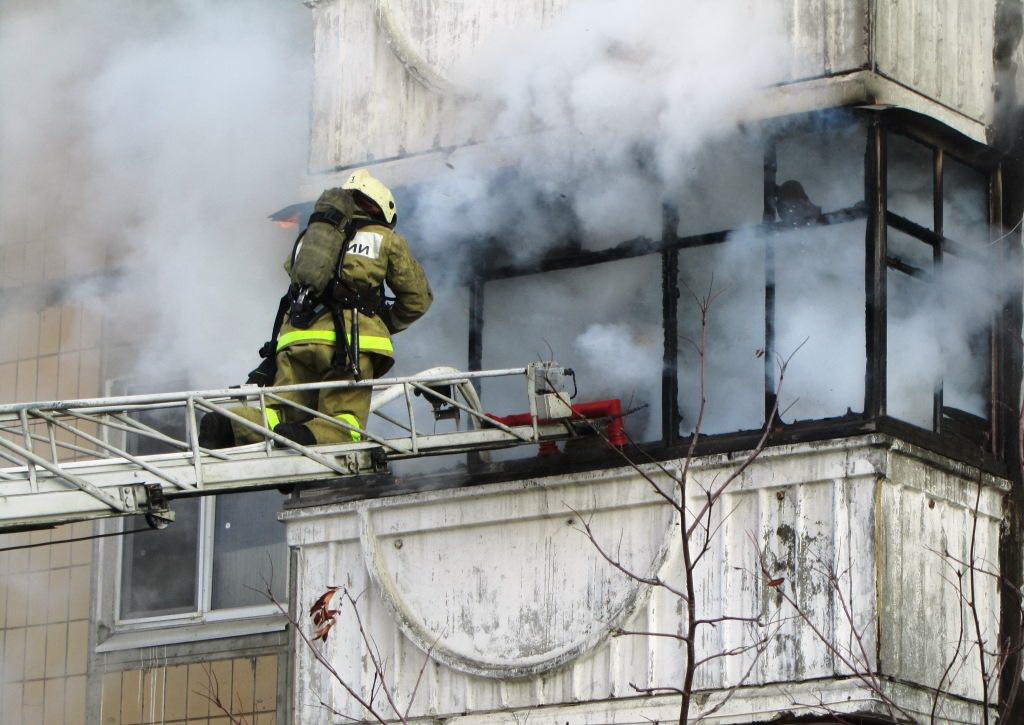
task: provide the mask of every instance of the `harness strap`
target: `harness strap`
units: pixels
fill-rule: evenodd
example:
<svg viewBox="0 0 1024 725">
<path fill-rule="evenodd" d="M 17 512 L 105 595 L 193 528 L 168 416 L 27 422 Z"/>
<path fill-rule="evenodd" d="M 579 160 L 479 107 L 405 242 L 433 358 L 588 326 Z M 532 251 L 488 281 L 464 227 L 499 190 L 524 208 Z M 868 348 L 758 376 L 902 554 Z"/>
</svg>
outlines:
<svg viewBox="0 0 1024 725">
<path fill-rule="evenodd" d="M 347 215 L 332 207 L 322 211 L 314 211 L 309 218 L 307 225 L 318 222 L 326 223 L 334 227 L 340 231 L 347 219 Z"/>
<path fill-rule="evenodd" d="M 358 367 L 358 317 L 353 316 L 353 327 L 351 337 L 346 333 L 343 309 L 335 303 L 329 306 L 332 319 L 336 332 L 335 339 L 334 354 L 331 365 L 338 370 L 348 370 L 355 380 L 360 380 L 361 376 Z M 357 363 L 352 364 L 353 358 Z"/>
</svg>

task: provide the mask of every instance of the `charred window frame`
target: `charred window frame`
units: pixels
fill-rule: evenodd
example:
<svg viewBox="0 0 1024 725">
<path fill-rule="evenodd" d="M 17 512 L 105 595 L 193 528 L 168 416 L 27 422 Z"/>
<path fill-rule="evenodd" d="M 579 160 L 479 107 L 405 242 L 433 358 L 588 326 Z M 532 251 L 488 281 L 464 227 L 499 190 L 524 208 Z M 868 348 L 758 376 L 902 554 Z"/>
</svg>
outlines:
<svg viewBox="0 0 1024 725">
<path fill-rule="evenodd" d="M 869 289 L 874 293 L 868 320 L 870 346 L 869 389 L 873 393 L 865 408 L 880 430 L 892 432 L 921 445 L 998 470 L 1013 448 L 1019 383 L 1004 372 L 1007 360 L 1013 358 L 1017 336 L 1011 322 L 1019 317 L 1019 308 L 1020 288 L 1002 291 L 1006 299 L 989 309 L 972 340 L 957 347 L 968 347 L 979 359 L 983 404 L 967 411 L 953 395 L 943 366 L 933 388 L 927 419 L 909 423 L 894 402 L 889 377 L 898 364 L 894 357 L 893 305 L 900 302 L 891 298 L 894 280 L 915 279 L 932 289 L 927 296 L 939 321 L 956 302 L 942 297 L 955 291 L 955 268 L 973 264 L 981 272 L 971 283 L 980 288 L 986 270 L 996 279 L 999 269 L 1008 269 L 1019 255 L 1002 231 L 1002 167 L 996 154 L 940 126 L 935 122 L 900 110 L 877 114 L 869 132 L 867 194 L 872 203 L 872 233 L 867 240 Z M 911 218 L 892 202 L 896 195 L 890 186 L 898 159 L 897 147 L 909 143 L 925 150 L 930 159 L 928 178 L 931 188 L 930 217 Z M 981 236 L 971 241 L 949 230 L 951 209 L 949 177 L 952 169 L 964 169 L 977 178 L 983 188 Z M 926 264 L 915 264 L 909 257 L 914 256 Z"/>
<path fill-rule="evenodd" d="M 962 241 L 945 235 L 944 177 L 951 159 L 985 178 L 988 239 L 983 262 L 1002 266 L 1017 258 L 1017 251 L 1005 239 L 996 244 L 1002 229 L 1002 175 L 999 158 L 992 151 L 925 117 L 898 109 L 841 111 L 833 110 L 803 118 L 804 127 L 815 127 L 845 113 L 863 123 L 864 195 L 855 205 L 827 211 L 801 224 L 801 228 L 820 228 L 857 221 L 864 223 L 864 397 L 862 410 L 828 418 L 775 423 L 774 443 L 808 441 L 876 431 L 897 435 L 923 447 L 1000 472 L 1012 445 L 1018 383 L 1002 372 L 1015 357 L 1013 320 L 1020 318 L 1019 303 L 1006 302 L 993 317 L 987 331 L 985 417 L 944 405 L 941 386 L 933 391 L 931 425 L 915 425 L 892 415 L 888 408 L 889 329 L 888 282 L 897 275 L 922 278 L 920 269 L 888 248 L 890 229 L 922 245 L 939 268 L 949 258 L 970 255 Z M 581 250 L 577 243 L 526 265 L 482 267 L 470 284 L 470 322 L 468 354 L 471 369 L 481 369 L 484 359 L 484 300 L 488 282 L 544 272 L 579 268 L 651 254 L 661 255 L 663 366 L 661 385 L 661 439 L 644 444 L 653 452 L 676 453 L 689 441 L 680 428 L 678 315 L 680 254 L 688 249 L 725 243 L 736 229 L 679 237 L 675 208 L 664 209 L 661 239 L 631 239 L 607 250 Z M 889 209 L 887 140 L 894 134 L 925 146 L 930 152 L 932 203 L 930 228 Z M 785 119 L 778 133 L 766 133 L 763 163 L 764 211 L 756 233 L 769 239 L 794 227 L 779 218 L 779 189 L 777 148 L 779 140 L 801 127 L 801 120 Z M 765 250 L 764 410 L 766 418 L 774 403 L 775 354 L 785 352 L 777 349 L 774 247 L 768 243 Z M 704 451 L 739 450 L 752 444 L 758 432 L 749 430 L 705 436 Z"/>
</svg>

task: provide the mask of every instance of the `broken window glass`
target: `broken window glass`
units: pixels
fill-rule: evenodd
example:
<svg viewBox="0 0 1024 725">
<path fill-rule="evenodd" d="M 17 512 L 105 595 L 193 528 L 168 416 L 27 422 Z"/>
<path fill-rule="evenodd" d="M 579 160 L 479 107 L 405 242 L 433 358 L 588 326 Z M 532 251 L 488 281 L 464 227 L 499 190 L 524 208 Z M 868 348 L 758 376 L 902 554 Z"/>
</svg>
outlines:
<svg viewBox="0 0 1024 725">
<path fill-rule="evenodd" d="M 704 387 L 706 402 L 701 429 L 703 435 L 761 428 L 764 417 L 764 365 L 762 357 L 765 344 L 765 301 L 764 244 L 752 229 L 734 235 L 724 244 L 680 249 L 679 255 L 678 352 L 678 385 L 682 435 L 690 435 L 696 424 L 701 400 L 699 343 L 701 331 L 698 298 L 714 295 L 706 328 Z"/>
<path fill-rule="evenodd" d="M 760 223 L 763 215 L 764 197 L 763 170 L 763 143 L 759 132 L 738 132 L 708 143 L 688 161 L 686 172 L 679 184 L 679 192 L 674 196 L 679 219 L 677 233 L 682 237 L 748 227 Z"/>
<path fill-rule="evenodd" d="M 866 139 L 866 126 L 860 122 L 846 124 L 839 120 L 814 130 L 786 135 L 778 140 L 776 146 L 776 182 L 778 189 L 776 208 L 780 221 L 791 223 L 812 220 L 821 214 L 863 205 L 864 195 L 864 159 Z"/>
<path fill-rule="evenodd" d="M 661 303 L 661 255 L 648 255 L 596 265 L 487 282 L 484 294 L 483 369 L 521 367 L 528 363 L 552 359 L 576 371 L 579 394 L 577 402 L 620 398 L 625 409 L 636 411 L 625 418 L 628 433 L 639 441 L 659 438 L 661 429 L 660 393 L 662 378 L 663 341 Z M 514 381 L 485 381 L 482 389 L 486 409 L 500 415 L 524 412 L 527 402 L 521 378 Z"/>
<path fill-rule="evenodd" d="M 941 328 L 940 309 L 937 303 L 931 245 L 888 228 L 889 260 L 898 259 L 902 264 L 890 263 L 887 270 L 887 358 L 886 362 L 887 408 L 888 415 L 925 428 L 933 429 L 935 395 L 940 383 L 941 358 L 940 341 Z"/>
<path fill-rule="evenodd" d="M 989 238 L 987 177 L 946 154 L 943 165 L 943 235 L 949 239 L 943 256 L 942 277 L 943 333 L 941 339 L 943 351 L 943 428 L 958 429 L 958 423 L 970 422 L 973 415 L 976 423 L 990 418 L 989 403 L 991 344 L 991 322 L 1002 301 L 1000 275 L 989 267 Z"/>
<path fill-rule="evenodd" d="M 887 136 L 887 209 L 927 229 L 934 229 L 933 153 L 932 149 L 899 134 L 891 133 Z"/>
<path fill-rule="evenodd" d="M 768 242 L 774 246 L 775 290 L 775 354 L 784 359 L 791 357 L 779 396 L 779 409 L 785 422 L 842 416 L 863 411 L 866 358 L 865 335 L 865 222 L 860 220 L 838 224 L 803 227 L 770 236 Z"/>
<path fill-rule="evenodd" d="M 962 420 L 964 413 L 982 420 L 990 418 L 989 400 L 991 345 L 991 323 L 1003 300 L 1003 279 L 989 264 L 990 255 L 987 194 L 987 181 L 984 175 L 947 156 L 943 168 L 943 211 L 944 235 L 947 239 L 942 268 L 944 322 L 942 339 L 943 353 L 943 416 Z"/>
<path fill-rule="evenodd" d="M 976 247 L 988 241 L 989 236 L 987 194 L 987 180 L 985 175 L 963 164 L 947 154 L 943 163 L 943 232 L 944 236 L 958 242 Z"/>
</svg>

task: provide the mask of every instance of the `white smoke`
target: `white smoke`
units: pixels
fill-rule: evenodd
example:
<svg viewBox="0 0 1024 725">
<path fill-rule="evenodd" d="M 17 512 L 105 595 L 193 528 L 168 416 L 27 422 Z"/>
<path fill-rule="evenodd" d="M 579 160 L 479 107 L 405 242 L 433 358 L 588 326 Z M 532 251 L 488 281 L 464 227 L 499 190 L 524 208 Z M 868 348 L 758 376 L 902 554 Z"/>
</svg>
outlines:
<svg viewBox="0 0 1024 725">
<path fill-rule="evenodd" d="M 689 233 L 735 227 L 737 206 L 730 188 L 712 191 L 721 165 L 712 148 L 756 147 L 757 130 L 743 126 L 739 120 L 764 86 L 782 75 L 787 56 L 781 13 L 765 3 L 650 0 L 628 3 L 588 0 L 570 4 L 552 24 L 497 38 L 455 71 L 454 79 L 470 98 L 452 121 L 477 141 L 491 142 L 515 163 L 495 166 L 491 159 L 454 161 L 453 168 L 418 190 L 413 217 L 403 221 L 405 231 L 426 254 L 443 254 L 447 264 L 474 263 L 473 254 L 515 262 L 532 260 L 573 238 L 585 249 L 602 249 L 639 236 L 657 240 L 662 233 L 664 203 L 682 207 L 681 229 Z M 660 258 L 653 255 L 639 260 L 488 284 L 485 296 L 484 367 L 507 367 L 550 356 L 578 371 L 582 400 L 616 396 L 650 408 L 630 423 L 639 439 L 658 431 L 662 358 Z M 432 325 L 429 317 L 395 344 L 416 338 Z M 760 180 L 753 215 L 740 220 L 756 224 L 761 215 Z M 487 398 L 494 408 L 513 403 L 492 391 Z M 760 158 L 754 155 L 754 170 L 759 174 Z"/>
<path fill-rule="evenodd" d="M 70 270 L 118 267 L 131 271 L 120 295 L 103 297 L 107 339 L 147 353 L 136 365 L 151 380 L 186 370 L 196 387 L 238 382 L 255 361 L 254 350 L 266 337 L 285 278 L 279 266 L 294 234 L 266 223 L 266 214 L 296 200 L 306 153 L 311 21 L 300 3 L 174 0 L 158 3 L 60 1 L 51 3 L 9 2 L 0 9 L 3 173 L 0 177 L 0 233 L 5 244 L 28 242 L 61 250 Z M 570 4 L 550 26 L 495 39 L 454 74 L 469 96 L 453 119 L 471 139 L 498 145 L 510 163 L 463 159 L 430 183 L 405 191 L 400 225 L 428 265 L 438 301 L 430 314 L 396 340 L 401 374 L 446 363 L 465 368 L 468 328 L 463 270 L 478 259 L 528 261 L 573 240 L 585 249 L 602 249 L 630 238 L 661 236 L 663 203 L 680 208 L 679 234 L 750 228 L 761 220 L 761 130 L 741 121 L 766 85 L 785 77 L 792 53 L 777 6 L 749 1 L 584 0 Z M 550 356 L 578 370 L 582 398 L 619 397 L 651 406 L 632 434 L 642 439 L 657 433 L 661 363 L 660 271 L 656 254 L 631 261 L 486 284 L 485 367 L 507 367 Z M 789 418 L 840 415 L 862 401 L 862 265 L 859 223 L 819 233 L 794 232 L 780 262 L 778 351 L 784 354 L 808 337 L 790 372 L 787 388 L 799 402 Z M 711 316 L 708 432 L 758 426 L 762 406 L 763 240 L 741 230 L 726 246 L 680 252 L 681 280 L 696 290 L 723 289 Z M 829 212 L 863 198 L 861 150 L 841 156 L 800 136 L 779 146 L 779 181 L 799 179 L 813 202 Z M 943 359 L 971 368 L 971 342 L 995 302 L 973 292 L 944 307 Z M 915 179 L 889 178 L 894 210 L 926 224 L 931 192 Z M 936 358 L 921 341 L 934 340 L 933 326 L 910 324 L 903 337 L 919 381 L 951 373 L 925 370 Z M 695 415 L 695 361 L 685 341 L 680 344 L 680 393 L 684 424 Z M 694 336 L 694 308 L 685 298 L 680 305 L 680 334 Z M 488 402 L 497 413 L 515 404 L 494 393 Z M 856 126 L 850 139 L 830 130 L 834 144 L 858 144 Z M 900 341 L 890 340 L 890 360 L 900 360 Z M 950 207 L 976 208 L 953 194 Z M 980 224 L 964 211 L 964 230 Z"/>
<path fill-rule="evenodd" d="M 101 267 L 126 271 L 118 296 L 107 293 L 88 302 L 103 309 L 108 344 L 125 343 L 133 363 L 114 365 L 108 355 L 108 374 L 125 374 L 130 366 L 153 385 L 186 372 L 195 386 L 235 382 L 256 361 L 255 350 L 268 334 L 280 287 L 280 265 L 293 236 L 271 225 L 265 216 L 293 201 L 304 172 L 308 133 L 310 17 L 302 4 L 264 0 L 205 3 L 194 0 L 136 3 L 119 0 L 63 0 L 47 3 L 7 2 L 1 11 L 3 164 L 0 227 L 3 244 L 30 243 L 32 254 L 49 247 L 66 256 L 68 275 Z"/>
<path fill-rule="evenodd" d="M 468 60 L 456 77 L 473 98 L 454 121 L 477 140 L 499 140 L 505 155 L 516 160 L 513 168 L 494 169 L 487 161 L 459 165 L 425 189 L 418 204 L 417 231 L 426 246 L 447 245 L 454 238 L 498 237 L 515 257 L 532 256 L 574 231 L 590 246 L 606 246 L 635 236 L 660 236 L 662 202 L 679 200 L 683 185 L 694 180 L 697 162 L 708 144 L 735 133 L 739 117 L 762 87 L 780 76 L 784 57 L 781 14 L 765 3 L 651 0 L 627 3 L 589 0 L 572 4 L 548 27 L 493 40 L 486 50 Z"/>
</svg>

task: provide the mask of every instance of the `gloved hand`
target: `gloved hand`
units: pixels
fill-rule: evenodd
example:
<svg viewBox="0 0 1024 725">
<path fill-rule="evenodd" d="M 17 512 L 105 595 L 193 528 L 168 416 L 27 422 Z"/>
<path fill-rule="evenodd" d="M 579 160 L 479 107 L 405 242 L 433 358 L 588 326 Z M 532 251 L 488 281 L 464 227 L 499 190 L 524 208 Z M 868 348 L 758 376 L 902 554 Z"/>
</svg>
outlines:
<svg viewBox="0 0 1024 725">
<path fill-rule="evenodd" d="M 276 355 L 265 356 L 261 363 L 253 370 L 249 374 L 246 383 L 253 384 L 263 387 L 272 385 L 277 371 Z"/>
</svg>

